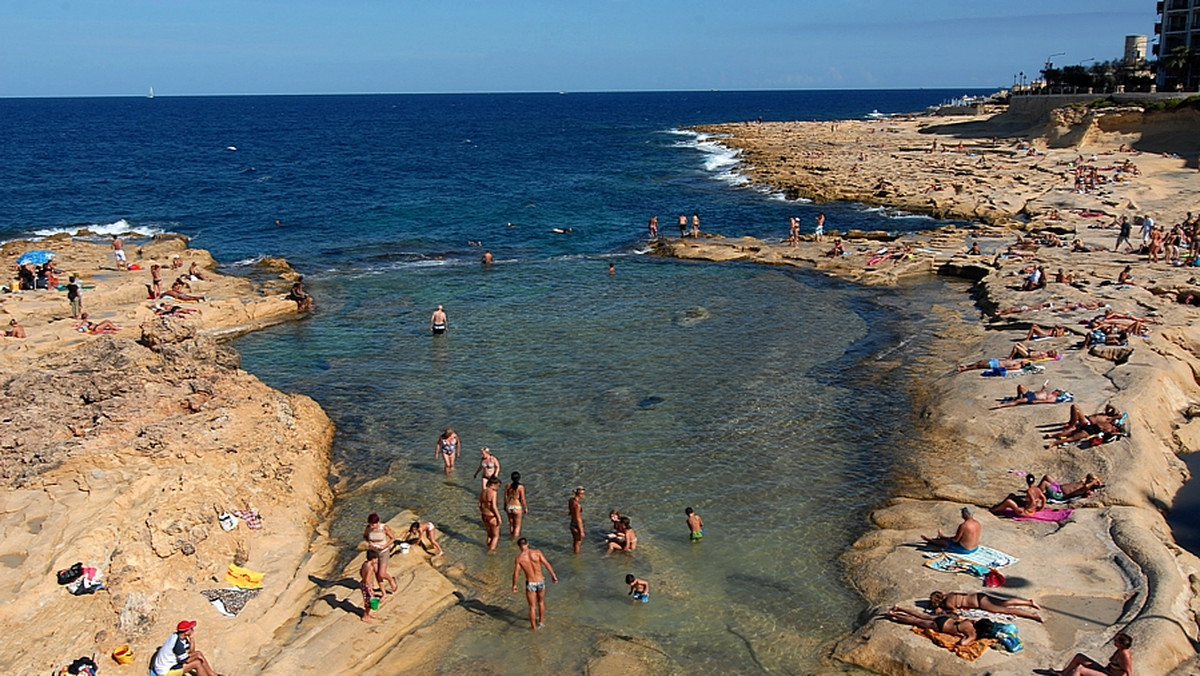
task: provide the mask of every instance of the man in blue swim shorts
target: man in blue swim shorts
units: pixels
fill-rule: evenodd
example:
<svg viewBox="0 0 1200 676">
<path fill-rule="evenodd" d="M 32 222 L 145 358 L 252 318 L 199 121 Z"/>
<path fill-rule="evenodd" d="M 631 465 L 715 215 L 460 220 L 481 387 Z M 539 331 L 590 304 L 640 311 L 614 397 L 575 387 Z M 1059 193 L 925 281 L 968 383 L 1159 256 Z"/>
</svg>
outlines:
<svg viewBox="0 0 1200 676">
<path fill-rule="evenodd" d="M 529 615 L 532 629 L 537 630 L 543 627 L 545 610 L 544 596 L 545 592 L 545 580 L 542 570 L 543 566 L 549 572 L 552 582 L 557 583 L 558 579 L 550 563 L 539 549 L 531 549 L 526 538 L 522 537 L 516 541 L 520 551 L 515 560 L 512 578 L 512 592 L 517 593 L 518 573 L 524 571 L 526 583 L 526 595 L 529 608 Z"/>
<path fill-rule="evenodd" d="M 981 524 L 973 518 L 973 511 L 968 507 L 963 507 L 960 513 L 963 520 L 952 538 L 945 536 L 939 528 L 937 536 L 932 538 L 922 535 L 922 539 L 931 546 L 945 549 L 949 553 L 970 555 L 978 549 L 981 538 Z"/>
</svg>

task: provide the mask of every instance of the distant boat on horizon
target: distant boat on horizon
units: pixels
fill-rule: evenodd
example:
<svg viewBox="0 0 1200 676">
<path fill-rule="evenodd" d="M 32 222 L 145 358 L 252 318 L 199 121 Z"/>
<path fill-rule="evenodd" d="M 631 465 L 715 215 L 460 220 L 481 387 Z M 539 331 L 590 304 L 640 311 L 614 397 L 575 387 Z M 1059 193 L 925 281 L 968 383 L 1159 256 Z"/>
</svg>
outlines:
<svg viewBox="0 0 1200 676">
<path fill-rule="evenodd" d="M 148 93 L 147 98 L 152 99 L 154 98 L 154 90 L 152 86 L 151 86 Z"/>
</svg>

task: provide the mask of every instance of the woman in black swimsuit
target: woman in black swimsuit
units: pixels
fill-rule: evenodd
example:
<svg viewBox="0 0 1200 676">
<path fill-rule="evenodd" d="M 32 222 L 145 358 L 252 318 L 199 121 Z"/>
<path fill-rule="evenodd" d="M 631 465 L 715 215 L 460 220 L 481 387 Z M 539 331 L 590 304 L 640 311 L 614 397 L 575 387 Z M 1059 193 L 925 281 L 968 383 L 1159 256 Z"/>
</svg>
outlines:
<svg viewBox="0 0 1200 676">
<path fill-rule="evenodd" d="M 966 646 L 971 645 L 983 633 L 985 628 L 990 628 L 992 621 L 987 619 L 983 619 L 976 621 L 961 619 L 948 615 L 943 615 L 932 617 L 920 611 L 905 609 L 894 605 L 886 614 L 889 619 L 899 623 L 930 629 L 942 633 L 958 637 L 957 645 Z"/>
</svg>

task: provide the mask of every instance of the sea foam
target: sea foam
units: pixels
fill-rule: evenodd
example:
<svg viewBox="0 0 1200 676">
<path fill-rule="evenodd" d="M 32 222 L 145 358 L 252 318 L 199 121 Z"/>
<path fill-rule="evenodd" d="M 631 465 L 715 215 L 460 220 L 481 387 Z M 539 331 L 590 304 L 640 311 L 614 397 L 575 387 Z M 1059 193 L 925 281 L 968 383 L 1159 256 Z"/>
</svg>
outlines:
<svg viewBox="0 0 1200 676">
<path fill-rule="evenodd" d="M 166 232 L 163 228 L 148 224 L 131 225 L 127 220 L 121 219 L 115 222 L 104 224 L 89 224 L 43 228 L 31 231 L 32 239 L 40 239 L 60 234 L 68 234 L 81 239 L 107 239 L 114 235 L 128 235 L 138 237 L 149 237 Z"/>
</svg>

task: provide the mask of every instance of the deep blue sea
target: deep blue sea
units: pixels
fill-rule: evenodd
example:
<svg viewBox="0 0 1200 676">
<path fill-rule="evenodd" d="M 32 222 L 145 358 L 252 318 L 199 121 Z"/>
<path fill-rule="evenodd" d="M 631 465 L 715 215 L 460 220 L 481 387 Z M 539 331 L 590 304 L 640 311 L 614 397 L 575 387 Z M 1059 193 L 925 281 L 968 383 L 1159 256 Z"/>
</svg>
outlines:
<svg viewBox="0 0 1200 676">
<path fill-rule="evenodd" d="M 865 511 L 888 496 L 891 468 L 903 459 L 913 426 L 900 363 L 931 327 L 914 318 L 942 289 L 940 281 L 885 290 L 863 289 L 802 270 L 664 260 L 644 255 L 647 219 L 656 213 L 666 236 L 679 213 L 699 213 L 703 230 L 730 236 L 785 237 L 793 214 L 809 229 L 817 208 L 745 184 L 737 156 L 685 127 L 712 122 L 860 118 L 872 112 L 909 112 L 973 91 L 860 91 L 43 99 L 0 99 L 0 240 L 79 232 L 183 233 L 238 274 L 263 255 L 284 256 L 304 275 L 318 305 L 311 317 L 238 339 L 244 367 L 276 387 L 314 397 L 337 423 L 334 534 L 354 546 L 366 513 L 412 509 L 438 524 L 447 553 L 440 567 L 484 613 L 450 609 L 437 626 L 451 642 L 429 670 L 444 673 L 576 673 L 615 635 L 652 645 L 690 672 L 819 672 L 830 642 L 851 628 L 863 605 L 846 585 L 838 556 L 866 528 Z M 530 495 L 524 534 L 551 559 L 563 581 L 548 592 L 547 636 L 528 631 L 523 596 L 507 593 L 514 549 L 506 537 L 497 555 L 485 555 L 471 474 L 483 444 L 497 452 L 504 476 L 518 469 Z M 935 221 L 847 204 L 824 204 L 828 229 L 910 230 L 932 227 Z M 630 515 L 642 543 L 635 555 L 604 558 L 597 542 L 610 507 Z M 574 557 L 566 527 L 566 499 L 580 483 L 587 487 L 585 551 Z M 454 475 L 444 476 L 432 450 L 444 427 L 456 429 L 467 451 Z M 653 602 L 630 605 L 622 579 L 630 572 L 650 580 Z M 707 533 L 702 543 L 689 544 L 682 510 L 690 505 L 704 517 Z M 451 320 L 448 334 L 431 338 L 427 323 L 435 305 L 444 304 Z M 478 264 L 483 248 L 496 255 L 492 269 Z"/>
</svg>

